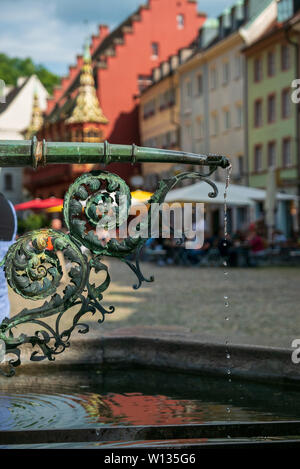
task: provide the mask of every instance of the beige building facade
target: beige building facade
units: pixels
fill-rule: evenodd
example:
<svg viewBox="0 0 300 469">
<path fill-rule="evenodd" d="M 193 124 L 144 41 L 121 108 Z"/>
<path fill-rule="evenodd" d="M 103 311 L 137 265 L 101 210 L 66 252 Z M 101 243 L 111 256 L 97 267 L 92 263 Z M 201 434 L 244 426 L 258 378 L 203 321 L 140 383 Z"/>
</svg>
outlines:
<svg viewBox="0 0 300 469">
<path fill-rule="evenodd" d="M 176 150 L 180 150 L 180 127 L 179 129 L 180 96 L 178 84 L 178 77 L 175 73 L 180 61 L 191 52 L 185 48 L 179 55 L 172 56 L 168 61 L 164 62 L 152 71 L 151 84 L 142 92 L 140 100 L 140 113 L 139 117 L 140 127 L 140 133 L 142 145 L 148 147 L 155 147 Z M 145 182 L 144 187 L 149 190 L 153 190 L 156 187 L 158 179 L 169 176 L 176 171 L 173 164 L 163 163 L 148 163 L 142 165 L 142 171 Z"/>
</svg>

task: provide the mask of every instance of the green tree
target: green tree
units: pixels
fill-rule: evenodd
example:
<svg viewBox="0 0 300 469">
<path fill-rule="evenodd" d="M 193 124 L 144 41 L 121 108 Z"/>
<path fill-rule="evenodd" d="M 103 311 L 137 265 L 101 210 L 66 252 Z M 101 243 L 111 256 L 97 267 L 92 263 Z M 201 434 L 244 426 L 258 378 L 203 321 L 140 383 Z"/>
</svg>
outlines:
<svg viewBox="0 0 300 469">
<path fill-rule="evenodd" d="M 48 70 L 43 65 L 37 64 L 39 65 L 34 64 L 31 58 L 19 59 L 21 58 L 12 58 L 3 53 L 0 53 L 0 78 L 4 80 L 7 85 L 16 85 L 18 77 L 29 76 L 34 74 L 38 77 L 45 87 L 50 94 L 52 94 L 54 86 L 60 83 L 60 77 L 54 74 Z"/>
<path fill-rule="evenodd" d="M 30 213 L 32 214 L 28 215 L 26 219 L 19 219 L 18 222 L 18 234 L 21 235 L 25 233 L 26 232 L 36 230 L 43 228 L 49 227 L 50 223 L 49 219 L 45 214 L 41 213 Z"/>
</svg>

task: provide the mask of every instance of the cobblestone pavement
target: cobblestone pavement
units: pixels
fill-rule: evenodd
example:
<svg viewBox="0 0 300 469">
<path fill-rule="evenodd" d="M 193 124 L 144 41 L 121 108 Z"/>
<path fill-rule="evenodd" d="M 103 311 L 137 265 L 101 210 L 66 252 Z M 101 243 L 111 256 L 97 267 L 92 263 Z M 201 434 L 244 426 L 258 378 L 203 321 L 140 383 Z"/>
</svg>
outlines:
<svg viewBox="0 0 300 469">
<path fill-rule="evenodd" d="M 179 267 L 171 266 L 161 267 L 147 263 L 142 264 L 142 270 L 146 277 L 154 274 L 155 283 L 145 284 L 137 291 L 131 289 L 136 278 L 126 265 L 119 261 L 109 260 L 112 283 L 104 294 L 105 306 L 116 305 L 116 311 L 111 315 L 107 315 L 105 323 L 97 326 L 104 331 L 135 326 L 158 326 L 169 330 L 198 332 L 209 340 L 214 339 L 249 344 L 290 347 L 292 339 L 300 337 L 300 268 L 277 268 L 229 269 L 226 276 L 223 268 Z M 24 306 L 30 307 L 33 302 L 27 302 L 10 291 L 12 312 L 16 313 Z M 73 315 L 66 313 L 66 321 Z M 225 306 L 227 295 L 229 306 Z M 90 316 L 88 320 L 93 320 Z"/>
</svg>

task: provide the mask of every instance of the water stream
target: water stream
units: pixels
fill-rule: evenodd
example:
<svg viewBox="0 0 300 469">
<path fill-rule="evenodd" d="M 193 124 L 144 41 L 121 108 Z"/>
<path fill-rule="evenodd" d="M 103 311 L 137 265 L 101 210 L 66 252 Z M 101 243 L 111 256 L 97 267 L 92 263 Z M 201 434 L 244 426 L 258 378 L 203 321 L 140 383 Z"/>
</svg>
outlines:
<svg viewBox="0 0 300 469">
<path fill-rule="evenodd" d="M 226 247 L 228 243 L 228 214 L 227 197 L 232 169 L 232 164 L 226 170 L 226 174 L 224 196 L 224 247 Z M 231 372 L 230 361 L 231 359 L 229 341 L 229 337 L 225 337 L 226 353 L 226 358 L 228 361 L 227 375 L 229 384 L 231 381 Z M 230 318 L 228 310 L 230 306 L 229 299 L 229 295 L 227 291 L 224 295 L 225 320 L 225 322 L 229 322 Z M 225 278 L 228 283 L 228 262 L 226 259 L 223 264 L 225 268 L 224 273 Z M 226 409 L 228 415 L 228 419 L 230 419 L 231 407 L 231 398 Z M 228 290 L 228 287 L 225 288 Z"/>
</svg>

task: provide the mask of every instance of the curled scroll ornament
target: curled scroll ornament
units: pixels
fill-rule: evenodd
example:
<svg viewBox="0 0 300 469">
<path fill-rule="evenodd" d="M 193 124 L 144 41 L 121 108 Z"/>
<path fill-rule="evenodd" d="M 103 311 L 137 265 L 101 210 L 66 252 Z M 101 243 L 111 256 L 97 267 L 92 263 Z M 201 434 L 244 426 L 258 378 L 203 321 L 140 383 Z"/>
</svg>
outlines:
<svg viewBox="0 0 300 469">
<path fill-rule="evenodd" d="M 21 345 L 30 343 L 33 348 L 30 359 L 36 362 L 45 359 L 53 360 L 69 346 L 72 332 L 76 329 L 82 334 L 89 332 L 89 326 L 81 320 L 88 312 L 96 316 L 99 323 L 103 322 L 106 314 L 114 313 L 113 305 L 106 309 L 101 303 L 104 291 L 109 287 L 110 279 L 108 268 L 102 261 L 104 256 L 114 257 L 124 261 L 137 276 L 138 282 L 133 288 L 139 288 L 143 281 L 153 281 L 153 277 L 145 278 L 140 270 L 139 259 L 140 251 L 147 239 L 139 235 L 122 239 L 114 238 L 102 239 L 97 230 L 99 219 L 106 220 L 102 227 L 108 232 L 113 227 L 108 207 L 114 207 L 114 211 L 117 215 L 117 228 L 128 221 L 131 202 L 131 195 L 127 184 L 117 175 L 103 171 L 94 171 L 79 177 L 70 187 L 65 196 L 64 203 L 64 219 L 69 233 L 46 229 L 30 232 L 19 238 L 9 249 L 2 263 L 9 286 L 18 294 L 29 301 L 45 300 L 42 304 L 31 309 L 26 308 L 10 318 L 5 318 L 0 325 L 0 339 L 5 343 L 8 366 L 0 367 L 0 372 L 7 376 L 13 376 L 16 368 L 21 362 Z M 194 172 L 180 174 L 170 179 L 160 181 L 158 189 L 148 201 L 150 207 L 155 202 L 159 204 L 163 202 L 168 192 L 182 179 L 202 179 L 214 189 L 209 193 L 209 197 L 216 197 L 218 192 L 214 183 L 208 178 L 216 168 L 215 167 L 206 175 Z M 151 218 L 159 216 L 158 212 L 149 209 L 147 217 L 140 222 L 140 233 L 151 225 Z M 25 324 L 33 324 L 38 327 L 34 334 L 15 333 L 15 329 Z M 90 278 L 91 271 L 104 273 L 104 279 L 97 285 L 91 283 Z M 63 271 L 58 253 L 62 254 L 68 265 L 67 282 L 63 281 Z M 65 328 L 63 318 L 66 311 L 70 312 L 71 308 L 76 310 L 69 326 Z M 135 263 L 129 258 L 136 254 Z M 121 206 L 120 199 L 127 202 Z"/>
</svg>

